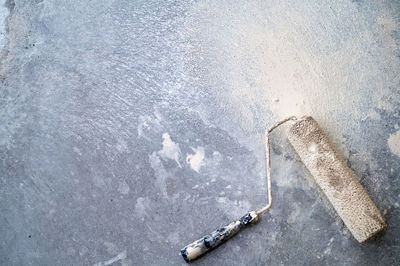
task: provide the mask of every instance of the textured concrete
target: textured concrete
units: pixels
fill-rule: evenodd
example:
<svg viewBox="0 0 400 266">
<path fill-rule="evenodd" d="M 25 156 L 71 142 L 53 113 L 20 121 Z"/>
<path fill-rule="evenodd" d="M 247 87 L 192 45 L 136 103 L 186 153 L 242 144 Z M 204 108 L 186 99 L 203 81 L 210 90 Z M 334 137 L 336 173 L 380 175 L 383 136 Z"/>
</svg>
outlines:
<svg viewBox="0 0 400 266">
<path fill-rule="evenodd" d="M 287 142 L 284 131 L 272 135 L 272 170 L 274 202 L 272 209 L 256 224 L 192 265 L 400 265 L 400 152 L 397 134 L 400 124 L 400 39 L 400 5 L 398 1 L 243 1 L 120 1 L 6 0 L 6 8 L 0 8 L 0 18 L 9 15 L 0 32 L 3 47 L 0 64 L 0 265 L 186 265 L 179 253 L 180 248 L 266 203 L 266 182 L 264 174 L 263 129 L 288 113 L 303 111 L 315 118 L 354 171 L 383 215 L 388 225 L 387 231 L 373 242 L 360 244 L 353 238 L 338 216 L 310 179 L 309 174 Z"/>
</svg>

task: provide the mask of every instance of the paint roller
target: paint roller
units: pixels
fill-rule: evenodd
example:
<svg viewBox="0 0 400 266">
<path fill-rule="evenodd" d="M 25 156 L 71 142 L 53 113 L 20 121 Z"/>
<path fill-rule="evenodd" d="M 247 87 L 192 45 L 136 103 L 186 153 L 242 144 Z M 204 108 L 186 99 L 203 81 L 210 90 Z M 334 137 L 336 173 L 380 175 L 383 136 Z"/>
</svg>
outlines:
<svg viewBox="0 0 400 266">
<path fill-rule="evenodd" d="M 266 161 L 268 192 L 268 204 L 264 207 L 257 211 L 251 211 L 236 221 L 224 226 L 184 247 L 181 251 L 183 258 L 188 262 L 193 261 L 207 252 L 213 249 L 236 234 L 242 229 L 257 222 L 262 214 L 268 210 L 272 204 L 269 146 L 269 134 L 277 127 L 289 121 L 293 122 L 289 129 L 288 137 L 289 141 L 313 177 L 356 240 L 361 243 L 371 238 L 381 231 L 386 228 L 386 224 L 380 212 L 358 180 L 354 172 L 349 168 L 345 162 L 333 148 L 325 134 L 311 116 L 299 118 L 294 117 L 290 117 L 279 122 L 267 130 L 265 136 Z"/>
</svg>

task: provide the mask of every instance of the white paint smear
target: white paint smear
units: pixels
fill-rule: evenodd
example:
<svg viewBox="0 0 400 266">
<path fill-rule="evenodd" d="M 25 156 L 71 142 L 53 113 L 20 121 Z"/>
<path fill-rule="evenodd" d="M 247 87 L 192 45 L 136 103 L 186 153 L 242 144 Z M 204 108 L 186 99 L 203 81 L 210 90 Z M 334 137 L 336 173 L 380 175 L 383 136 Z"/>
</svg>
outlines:
<svg viewBox="0 0 400 266">
<path fill-rule="evenodd" d="M 179 161 L 179 157 L 181 152 L 178 144 L 173 141 L 172 140 L 169 134 L 167 132 L 162 135 L 163 141 L 163 146 L 162 150 L 159 151 L 158 154 L 165 159 L 170 159 L 175 160 L 177 164 L 181 167 L 181 165 Z"/>
<path fill-rule="evenodd" d="M 300 7 L 295 4 L 273 4 L 268 1 L 261 3 L 257 2 L 257 7 L 250 1 L 227 10 L 221 1 L 201 1 L 190 15 L 194 23 L 187 23 L 193 31 L 193 39 L 198 41 L 200 46 L 206 44 L 212 47 L 200 54 L 199 64 L 203 66 L 217 103 L 246 133 L 259 132 L 265 125 L 291 115 L 311 115 L 331 132 L 333 136 L 338 135 L 349 124 L 355 124 L 364 119 L 380 119 L 378 110 L 392 110 L 400 100 L 400 95 L 392 93 L 391 87 L 397 87 L 400 77 L 397 70 L 400 66 L 394 32 L 400 28 L 389 10 L 379 10 L 372 12 L 376 19 L 367 18 L 359 11 L 356 4 L 352 4 L 344 9 L 338 4 L 328 9 L 321 8 L 322 4 L 317 1 Z M 338 12 L 342 18 L 346 18 L 346 23 L 336 23 Z"/>
<path fill-rule="evenodd" d="M 197 147 L 196 149 L 192 148 L 192 150 L 196 153 L 192 154 L 188 154 L 186 158 L 187 163 L 189 163 L 191 168 L 198 173 L 202 165 L 204 165 L 204 160 L 205 154 L 204 147 Z"/>
<path fill-rule="evenodd" d="M 389 139 L 388 140 L 388 145 L 392 153 L 398 155 L 396 156 L 400 156 L 400 130 L 395 133 L 390 135 Z"/>
</svg>

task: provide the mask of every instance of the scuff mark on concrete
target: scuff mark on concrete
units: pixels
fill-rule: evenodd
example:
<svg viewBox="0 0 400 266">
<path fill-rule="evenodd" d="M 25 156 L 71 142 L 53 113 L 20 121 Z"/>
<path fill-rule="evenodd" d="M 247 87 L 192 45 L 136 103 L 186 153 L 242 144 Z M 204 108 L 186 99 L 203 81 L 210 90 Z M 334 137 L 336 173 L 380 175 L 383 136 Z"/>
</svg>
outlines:
<svg viewBox="0 0 400 266">
<path fill-rule="evenodd" d="M 126 251 L 124 251 L 118 254 L 114 257 L 108 260 L 103 262 L 99 262 L 93 265 L 96 266 L 105 266 L 110 265 L 118 261 L 123 260 L 127 257 L 127 255 Z"/>
</svg>

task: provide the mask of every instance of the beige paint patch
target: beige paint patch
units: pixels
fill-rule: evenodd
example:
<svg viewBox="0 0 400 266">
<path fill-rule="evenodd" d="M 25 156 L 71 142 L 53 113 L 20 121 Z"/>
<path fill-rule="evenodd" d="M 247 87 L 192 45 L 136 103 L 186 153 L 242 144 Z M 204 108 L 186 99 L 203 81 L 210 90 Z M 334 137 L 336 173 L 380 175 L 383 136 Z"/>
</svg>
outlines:
<svg viewBox="0 0 400 266">
<path fill-rule="evenodd" d="M 396 156 L 400 156 L 400 130 L 399 130 L 395 133 L 390 135 L 389 139 L 388 140 L 388 145 L 392 153 L 398 155 Z"/>
</svg>

